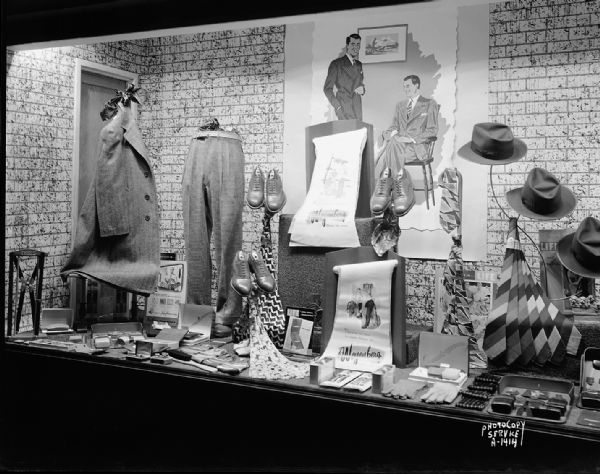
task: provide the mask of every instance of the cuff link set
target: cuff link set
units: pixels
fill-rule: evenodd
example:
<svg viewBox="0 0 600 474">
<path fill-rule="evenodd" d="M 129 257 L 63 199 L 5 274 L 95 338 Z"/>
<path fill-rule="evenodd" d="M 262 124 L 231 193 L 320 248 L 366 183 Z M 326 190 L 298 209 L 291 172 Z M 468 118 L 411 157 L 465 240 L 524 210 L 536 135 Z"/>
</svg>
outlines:
<svg viewBox="0 0 600 474">
<path fill-rule="evenodd" d="M 493 374 L 486 373 L 477 376 L 473 381 L 474 382 L 465 389 L 460 391 L 461 398 L 455 406 L 463 408 L 481 411 L 487 406 L 489 400 L 498 389 L 498 385 L 501 377 Z"/>
</svg>

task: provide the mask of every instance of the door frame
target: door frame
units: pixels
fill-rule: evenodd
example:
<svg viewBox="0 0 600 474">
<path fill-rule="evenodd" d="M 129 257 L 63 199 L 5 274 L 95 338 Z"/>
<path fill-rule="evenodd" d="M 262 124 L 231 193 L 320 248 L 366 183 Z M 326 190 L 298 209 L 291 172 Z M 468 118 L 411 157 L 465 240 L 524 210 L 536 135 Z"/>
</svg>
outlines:
<svg viewBox="0 0 600 474">
<path fill-rule="evenodd" d="M 72 205 L 71 220 L 71 249 L 73 249 L 78 218 L 79 200 L 80 137 L 81 121 L 81 105 L 82 71 L 90 72 L 116 79 L 127 81 L 132 83 L 137 87 L 139 83 L 139 74 L 77 58 L 75 59 L 74 82 L 74 135 L 73 146 L 71 204 Z M 70 279 L 70 306 L 76 314 L 77 309 L 76 292 L 77 279 Z M 134 115 L 137 115 L 137 104 L 131 103 Z"/>
</svg>

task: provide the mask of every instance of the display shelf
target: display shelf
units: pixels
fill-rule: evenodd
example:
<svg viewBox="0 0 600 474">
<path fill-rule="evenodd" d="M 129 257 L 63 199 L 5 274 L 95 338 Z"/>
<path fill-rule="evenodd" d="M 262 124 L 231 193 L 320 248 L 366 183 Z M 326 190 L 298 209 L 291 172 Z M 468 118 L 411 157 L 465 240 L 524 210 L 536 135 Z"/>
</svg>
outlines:
<svg viewBox="0 0 600 474">
<path fill-rule="evenodd" d="M 405 413 L 417 414 L 434 419 L 448 419 L 471 424 L 475 424 L 518 419 L 513 417 L 486 412 L 478 412 L 454 406 L 457 400 L 448 405 L 431 405 L 415 400 L 395 400 L 368 391 L 361 393 L 321 387 L 309 384 L 309 378 L 284 380 L 264 380 L 249 378 L 247 370 L 236 376 L 219 373 L 206 373 L 175 361 L 167 366 L 150 363 L 126 360 L 123 352 L 112 349 L 103 354 L 95 355 L 82 354 L 35 347 L 31 348 L 15 343 L 6 343 L 6 354 L 16 353 L 51 359 L 71 360 L 86 364 L 112 366 L 115 370 L 122 369 L 196 379 L 200 382 L 224 384 L 249 388 L 272 391 L 305 397 L 319 398 L 334 401 L 368 406 Z M 600 430 L 575 424 L 582 410 L 574 404 L 571 409 L 566 423 L 559 425 L 554 423 L 537 420 L 526 419 L 526 430 L 554 436 L 589 440 L 600 443 Z M 396 378 L 406 378 L 413 367 L 397 370 Z M 575 400 L 580 395 L 578 386 L 575 392 Z M 466 385 L 472 381 L 472 373 Z"/>
</svg>

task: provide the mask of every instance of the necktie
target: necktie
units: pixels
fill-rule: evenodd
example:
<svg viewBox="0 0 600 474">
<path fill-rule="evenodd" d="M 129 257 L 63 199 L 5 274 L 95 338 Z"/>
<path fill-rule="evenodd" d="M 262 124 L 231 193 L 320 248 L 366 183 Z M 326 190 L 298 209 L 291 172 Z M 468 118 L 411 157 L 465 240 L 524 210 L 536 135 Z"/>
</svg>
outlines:
<svg viewBox="0 0 600 474">
<path fill-rule="evenodd" d="M 413 105 L 412 104 L 412 99 L 410 99 L 407 106 L 407 118 L 409 118 L 412 110 Z"/>
</svg>

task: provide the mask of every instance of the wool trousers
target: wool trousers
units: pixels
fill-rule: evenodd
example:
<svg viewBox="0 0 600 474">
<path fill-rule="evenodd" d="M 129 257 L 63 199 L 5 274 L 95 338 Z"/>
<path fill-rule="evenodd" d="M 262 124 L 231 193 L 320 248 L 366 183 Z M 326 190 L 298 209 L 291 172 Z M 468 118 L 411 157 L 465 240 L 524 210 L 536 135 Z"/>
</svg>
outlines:
<svg viewBox="0 0 600 474">
<path fill-rule="evenodd" d="M 230 282 L 235 252 L 242 249 L 242 215 L 244 199 L 244 157 L 240 139 L 221 136 L 211 136 L 209 131 L 207 137 L 203 135 L 193 139 L 186 159 L 183 180 L 183 209 L 185 244 L 188 273 L 188 287 L 186 299 L 187 303 L 212 305 L 211 291 L 212 285 L 211 236 L 215 254 L 217 296 L 216 303 L 216 323 L 231 325 L 241 315 L 241 297 L 232 289 Z"/>
</svg>

